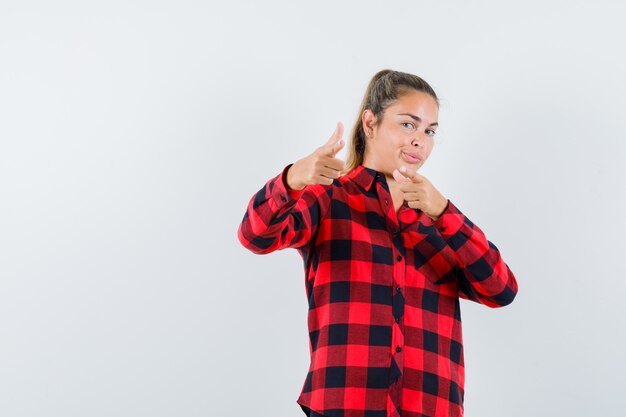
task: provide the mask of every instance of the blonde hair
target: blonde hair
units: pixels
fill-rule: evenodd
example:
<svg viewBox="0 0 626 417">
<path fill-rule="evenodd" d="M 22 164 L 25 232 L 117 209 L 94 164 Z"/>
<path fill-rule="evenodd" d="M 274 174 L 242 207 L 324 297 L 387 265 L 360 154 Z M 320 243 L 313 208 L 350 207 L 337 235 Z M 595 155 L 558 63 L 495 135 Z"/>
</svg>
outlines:
<svg viewBox="0 0 626 417">
<path fill-rule="evenodd" d="M 362 164 L 366 141 L 365 133 L 363 129 L 362 114 L 366 109 L 370 109 L 376 117 L 376 125 L 382 120 L 385 109 L 396 101 L 400 96 L 413 90 L 423 92 L 429 94 L 439 105 L 439 101 L 432 87 L 423 79 L 415 75 L 389 69 L 385 69 L 380 71 L 373 76 L 369 83 L 362 101 L 358 115 L 352 130 L 351 139 L 351 144 L 349 148 L 345 170 L 347 172 Z"/>
</svg>

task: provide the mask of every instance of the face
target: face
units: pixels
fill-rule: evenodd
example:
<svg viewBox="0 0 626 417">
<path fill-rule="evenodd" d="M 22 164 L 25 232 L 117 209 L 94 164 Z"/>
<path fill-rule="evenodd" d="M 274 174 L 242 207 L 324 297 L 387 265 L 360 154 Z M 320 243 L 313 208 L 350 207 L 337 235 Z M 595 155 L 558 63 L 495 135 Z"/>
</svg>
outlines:
<svg viewBox="0 0 626 417">
<path fill-rule="evenodd" d="M 376 118 L 371 110 L 364 110 L 362 117 L 364 131 L 370 135 L 366 137 L 366 142 L 363 165 L 383 173 L 390 178 L 394 170 L 404 166 L 410 171 L 419 170 L 431 153 L 433 146 L 433 140 L 438 124 L 438 106 L 435 100 L 426 93 L 414 90 L 402 95 L 383 112 L 382 119 L 375 124 Z"/>
</svg>

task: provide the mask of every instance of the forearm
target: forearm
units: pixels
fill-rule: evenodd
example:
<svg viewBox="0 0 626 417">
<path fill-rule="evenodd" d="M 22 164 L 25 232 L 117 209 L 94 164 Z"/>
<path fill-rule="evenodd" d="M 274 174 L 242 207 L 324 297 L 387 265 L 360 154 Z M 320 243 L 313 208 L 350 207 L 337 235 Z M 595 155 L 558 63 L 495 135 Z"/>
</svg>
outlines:
<svg viewBox="0 0 626 417">
<path fill-rule="evenodd" d="M 317 218 L 315 214 L 318 209 L 315 196 L 310 193 L 304 196 L 304 191 L 296 191 L 288 189 L 285 182 L 285 175 L 289 166 L 277 176 L 269 180 L 262 189 L 253 196 L 249 202 L 248 206 L 238 230 L 238 238 L 243 246 L 255 253 L 262 254 L 287 247 L 299 247 L 307 244 L 317 223 Z"/>
<path fill-rule="evenodd" d="M 458 262 L 459 280 L 462 297 L 476 301 L 492 307 L 504 306 L 511 303 L 517 294 L 518 288 L 516 278 L 502 257 L 500 252 L 496 246 L 488 240 L 482 230 L 468 219 L 453 203 L 449 202 L 448 206 L 439 218 L 433 222 L 439 232 L 456 254 Z"/>
</svg>

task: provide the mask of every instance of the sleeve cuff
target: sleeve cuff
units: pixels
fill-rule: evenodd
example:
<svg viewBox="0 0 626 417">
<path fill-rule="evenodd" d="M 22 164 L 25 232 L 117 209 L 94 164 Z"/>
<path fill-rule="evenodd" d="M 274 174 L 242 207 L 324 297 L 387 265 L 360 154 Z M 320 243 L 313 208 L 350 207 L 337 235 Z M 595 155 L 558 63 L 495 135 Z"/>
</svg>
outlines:
<svg viewBox="0 0 626 417">
<path fill-rule="evenodd" d="M 306 187 L 301 190 L 293 190 L 288 187 L 286 179 L 287 171 L 294 164 L 290 164 L 285 167 L 281 173 L 276 179 L 274 186 L 271 191 L 272 198 L 277 206 L 282 206 L 289 202 L 294 201 L 300 198 Z"/>
<path fill-rule="evenodd" d="M 458 232 L 464 223 L 464 214 L 449 200 L 446 208 L 440 217 L 433 221 L 433 224 L 444 238 L 452 236 Z"/>
</svg>

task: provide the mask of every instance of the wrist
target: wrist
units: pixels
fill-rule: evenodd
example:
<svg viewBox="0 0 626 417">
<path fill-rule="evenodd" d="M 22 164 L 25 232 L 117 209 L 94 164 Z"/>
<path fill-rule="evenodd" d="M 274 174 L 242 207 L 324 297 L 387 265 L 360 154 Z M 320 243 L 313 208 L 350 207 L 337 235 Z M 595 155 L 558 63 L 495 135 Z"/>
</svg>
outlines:
<svg viewBox="0 0 626 417">
<path fill-rule="evenodd" d="M 284 179 L 285 185 L 288 189 L 295 191 L 299 191 L 303 189 L 305 185 L 297 182 L 294 178 L 294 166 L 297 164 L 292 164 L 287 170 L 286 174 Z"/>
<path fill-rule="evenodd" d="M 434 221 L 438 220 L 441 217 L 448 207 L 449 200 L 444 197 L 441 204 L 439 205 L 440 209 L 434 214 L 428 216 Z"/>
</svg>

